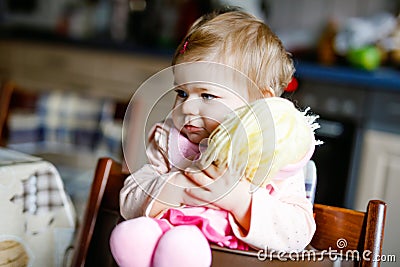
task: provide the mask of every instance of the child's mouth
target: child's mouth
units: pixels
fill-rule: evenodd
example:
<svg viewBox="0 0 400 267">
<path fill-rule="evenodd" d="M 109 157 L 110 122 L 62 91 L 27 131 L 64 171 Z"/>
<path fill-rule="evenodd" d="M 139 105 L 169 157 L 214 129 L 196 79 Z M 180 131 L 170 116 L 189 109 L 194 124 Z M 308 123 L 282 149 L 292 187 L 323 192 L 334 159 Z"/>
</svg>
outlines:
<svg viewBox="0 0 400 267">
<path fill-rule="evenodd" d="M 198 132 L 202 130 L 202 128 L 191 125 L 185 125 L 184 127 L 188 132 L 192 132 L 192 133 L 194 132 Z"/>
</svg>

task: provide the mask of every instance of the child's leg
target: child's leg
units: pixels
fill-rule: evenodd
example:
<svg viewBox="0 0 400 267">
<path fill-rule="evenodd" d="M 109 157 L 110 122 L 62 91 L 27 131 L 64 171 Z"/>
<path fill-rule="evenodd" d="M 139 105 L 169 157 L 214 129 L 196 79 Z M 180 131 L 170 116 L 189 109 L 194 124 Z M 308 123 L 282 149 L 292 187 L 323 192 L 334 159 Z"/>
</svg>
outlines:
<svg viewBox="0 0 400 267">
<path fill-rule="evenodd" d="M 209 267 L 211 264 L 211 250 L 208 242 L 202 233 L 196 226 L 186 225 L 182 226 L 177 226 L 168 231 L 160 238 L 153 256 L 153 267 L 168 267 L 172 266 L 177 267 L 185 267 L 189 266 L 198 267 Z"/>
<path fill-rule="evenodd" d="M 154 251 L 155 248 L 163 232 L 157 222 L 151 218 L 143 217 L 139 217 L 139 218 L 128 220 L 121 223 L 116 226 L 113 231 L 110 238 L 110 245 L 113 256 L 119 266 L 126 267 L 150 267 Z"/>
</svg>

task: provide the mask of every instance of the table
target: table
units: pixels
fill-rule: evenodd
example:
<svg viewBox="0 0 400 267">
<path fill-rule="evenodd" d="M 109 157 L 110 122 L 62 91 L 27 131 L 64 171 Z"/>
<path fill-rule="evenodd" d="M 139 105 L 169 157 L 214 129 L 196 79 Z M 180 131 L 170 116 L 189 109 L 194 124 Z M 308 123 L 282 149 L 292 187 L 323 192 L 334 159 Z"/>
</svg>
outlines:
<svg viewBox="0 0 400 267">
<path fill-rule="evenodd" d="M 76 214 L 69 196 L 65 193 L 63 183 L 58 171 L 53 164 L 40 158 L 0 147 L 0 266 L 62 266 L 67 251 L 72 242 L 76 224 Z"/>
</svg>

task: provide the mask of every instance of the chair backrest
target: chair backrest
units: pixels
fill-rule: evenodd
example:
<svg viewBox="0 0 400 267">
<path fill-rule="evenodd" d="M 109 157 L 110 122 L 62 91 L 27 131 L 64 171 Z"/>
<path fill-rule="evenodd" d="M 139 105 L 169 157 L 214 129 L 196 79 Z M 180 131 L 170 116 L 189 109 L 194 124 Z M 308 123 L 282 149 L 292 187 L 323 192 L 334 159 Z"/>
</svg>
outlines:
<svg viewBox="0 0 400 267">
<path fill-rule="evenodd" d="M 72 262 L 72 266 L 117 266 L 111 254 L 109 247 L 109 239 L 112 229 L 123 219 L 120 215 L 119 208 L 119 191 L 122 189 L 123 183 L 127 175 L 122 172 L 122 165 L 110 158 L 100 158 L 97 164 L 83 220 L 80 225 L 78 234 L 75 241 L 74 252 Z"/>
<path fill-rule="evenodd" d="M 361 257 L 364 251 L 367 258 L 376 259 L 381 255 L 383 242 L 385 218 L 386 218 L 386 203 L 379 200 L 371 200 L 368 204 L 366 212 L 357 211 L 338 207 L 334 207 L 318 204 L 314 204 L 314 210 L 317 227 L 316 232 L 310 244 L 317 250 L 340 249 L 344 252 L 351 251 L 359 251 Z M 362 260 L 362 266 L 368 266 L 373 261 Z"/>
<path fill-rule="evenodd" d="M 109 238 L 113 227 L 123 219 L 119 212 L 119 193 L 127 174 L 122 172 L 122 165 L 109 158 L 102 158 L 98 162 L 83 222 L 80 227 L 79 234 L 76 239 L 74 256 L 72 262 L 74 266 L 116 266 L 109 248 Z M 317 229 L 310 245 L 318 250 L 324 250 L 343 248 L 343 251 L 358 250 L 361 256 L 364 250 L 372 251 L 368 255 L 371 259 L 382 254 L 382 248 L 386 210 L 386 204 L 378 200 L 373 200 L 368 203 L 367 211 L 363 212 L 318 204 L 314 204 L 315 217 Z M 257 257 L 257 253 L 251 253 L 213 247 L 213 266 L 270 266 L 274 263 L 281 267 L 284 263 L 289 265 L 295 263 L 290 261 L 283 262 L 277 261 L 260 261 Z M 379 262 L 367 261 L 360 257 L 361 266 L 379 266 Z M 343 246 L 337 242 L 346 242 Z"/>
</svg>

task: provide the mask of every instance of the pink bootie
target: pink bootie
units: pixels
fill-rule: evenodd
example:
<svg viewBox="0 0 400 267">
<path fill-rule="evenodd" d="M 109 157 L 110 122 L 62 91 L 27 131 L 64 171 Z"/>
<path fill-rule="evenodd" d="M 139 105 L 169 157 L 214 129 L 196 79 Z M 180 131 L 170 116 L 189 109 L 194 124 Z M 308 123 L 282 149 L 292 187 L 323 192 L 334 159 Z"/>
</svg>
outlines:
<svg viewBox="0 0 400 267">
<path fill-rule="evenodd" d="M 154 250 L 162 234 L 162 231 L 158 223 L 154 219 L 144 217 L 128 220 L 121 223 L 116 226 L 113 231 L 110 238 L 110 245 L 113 256 L 119 266 L 124 267 L 151 267 L 151 264 Z"/>
<path fill-rule="evenodd" d="M 175 227 L 168 231 L 160 238 L 153 256 L 153 267 L 168 267 L 172 266 L 177 267 L 185 267 L 189 266 L 194 267 L 209 267 L 211 264 L 211 250 L 207 240 L 199 229 L 196 226 L 186 225 Z"/>
</svg>

